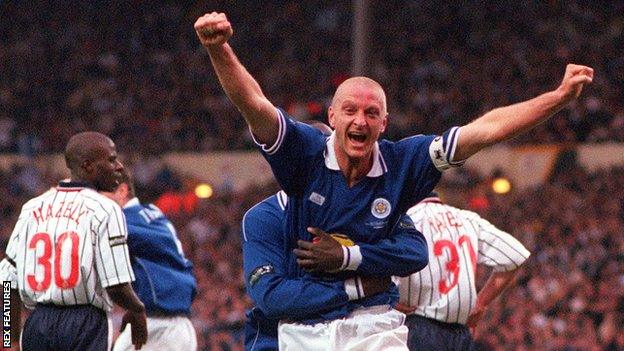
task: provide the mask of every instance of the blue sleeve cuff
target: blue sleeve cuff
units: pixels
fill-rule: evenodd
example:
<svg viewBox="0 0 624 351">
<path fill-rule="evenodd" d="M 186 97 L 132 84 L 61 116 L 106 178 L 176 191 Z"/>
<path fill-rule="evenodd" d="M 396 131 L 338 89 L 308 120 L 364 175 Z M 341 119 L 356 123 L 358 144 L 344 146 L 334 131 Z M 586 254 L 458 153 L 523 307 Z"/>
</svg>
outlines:
<svg viewBox="0 0 624 351">
<path fill-rule="evenodd" d="M 255 136 L 250 130 L 254 143 L 260 147 L 262 151 L 269 155 L 271 155 L 277 152 L 283 143 L 286 132 L 286 121 L 285 117 L 283 113 L 280 109 L 276 109 L 278 116 L 278 121 L 279 125 L 278 136 L 274 144 L 268 148 L 266 144 L 259 143 Z"/>
</svg>

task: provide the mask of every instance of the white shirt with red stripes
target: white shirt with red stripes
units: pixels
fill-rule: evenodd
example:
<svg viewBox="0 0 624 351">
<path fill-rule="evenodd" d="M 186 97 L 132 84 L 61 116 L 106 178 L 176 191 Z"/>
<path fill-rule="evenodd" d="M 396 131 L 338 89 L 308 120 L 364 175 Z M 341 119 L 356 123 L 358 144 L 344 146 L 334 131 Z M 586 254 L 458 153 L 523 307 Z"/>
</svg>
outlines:
<svg viewBox="0 0 624 351">
<path fill-rule="evenodd" d="M 131 267 L 127 245 L 127 229 L 124 215 L 121 209 L 115 202 L 87 187 L 72 186 L 76 183 L 60 183 L 60 185 L 27 202 L 23 207 L 6 249 L 6 258 L 0 262 L 0 278 L 4 281 L 11 281 L 12 288 L 19 290 L 22 300 L 27 307 L 34 307 L 37 303 L 61 305 L 73 305 L 90 304 L 109 312 L 113 305 L 105 290 L 106 287 L 134 281 L 134 274 Z"/>
<path fill-rule="evenodd" d="M 444 204 L 436 197 L 428 197 L 407 211 L 417 228 L 426 238 L 429 250 L 429 264 L 421 271 L 399 280 L 400 302 L 417 309 L 413 313 L 443 322 L 465 324 L 477 298 L 475 279 L 477 263 L 492 267 L 494 271 L 507 271 L 516 269 L 524 263 L 530 253 L 519 241 L 509 234 L 500 230 L 474 212 L 463 210 Z"/>
</svg>

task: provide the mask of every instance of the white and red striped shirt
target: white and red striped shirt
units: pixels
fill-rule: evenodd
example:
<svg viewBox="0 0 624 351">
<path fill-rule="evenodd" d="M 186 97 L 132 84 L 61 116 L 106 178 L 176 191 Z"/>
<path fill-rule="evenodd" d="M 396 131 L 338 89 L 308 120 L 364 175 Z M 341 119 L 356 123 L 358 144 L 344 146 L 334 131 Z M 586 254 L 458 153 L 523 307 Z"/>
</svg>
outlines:
<svg viewBox="0 0 624 351">
<path fill-rule="evenodd" d="M 429 197 L 407 211 L 417 228 L 426 238 L 429 250 L 429 264 L 421 271 L 400 279 L 400 302 L 412 307 L 416 307 L 415 314 L 448 323 L 458 323 L 465 324 L 472 309 L 476 303 L 477 295 L 475 283 L 476 269 L 477 263 L 492 267 L 496 271 L 507 271 L 516 269 L 531 255 L 520 242 L 507 233 L 500 230 L 474 212 L 458 209 L 442 203 L 438 198 Z"/>
<path fill-rule="evenodd" d="M 59 186 L 27 202 L 23 207 L 6 249 L 6 258 L 0 262 L 0 278 L 4 281 L 11 281 L 12 288 L 19 290 L 22 300 L 27 307 L 33 307 L 38 303 L 62 305 L 91 304 L 106 311 L 112 309 L 112 303 L 105 290 L 106 287 L 133 281 L 134 277 L 130 262 L 126 241 L 127 233 L 125 218 L 121 208 L 113 201 L 91 189 L 75 183 L 60 183 Z"/>
</svg>

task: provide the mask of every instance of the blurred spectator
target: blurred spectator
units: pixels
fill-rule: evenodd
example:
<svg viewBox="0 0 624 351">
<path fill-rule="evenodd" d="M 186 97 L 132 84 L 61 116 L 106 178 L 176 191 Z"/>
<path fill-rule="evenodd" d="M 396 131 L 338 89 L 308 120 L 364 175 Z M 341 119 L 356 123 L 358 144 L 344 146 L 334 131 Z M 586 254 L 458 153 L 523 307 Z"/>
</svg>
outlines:
<svg viewBox="0 0 624 351">
<path fill-rule="evenodd" d="M 69 135 L 88 129 L 110 134 L 122 150 L 131 148 L 139 152 L 228 150 L 252 147 L 248 131 L 235 108 L 225 99 L 203 49 L 199 47 L 191 25 L 198 15 L 210 10 L 225 11 L 242 34 L 235 36 L 232 43 L 247 67 L 257 76 L 272 101 L 300 118 L 325 119 L 325 111 L 335 88 L 350 73 L 352 8 L 350 2 L 313 1 L 213 2 L 174 1 L 130 2 L 71 2 L 73 6 L 37 1 L 0 1 L 0 17 L 13 19 L 0 24 L 0 149 L 28 155 L 60 151 Z M 518 138 L 515 142 L 624 141 L 624 57 L 624 2 L 593 3 L 580 1 L 443 3 L 427 0 L 394 2 L 371 0 L 370 76 L 380 81 L 387 91 L 392 120 L 386 135 L 393 139 L 416 133 L 438 133 L 453 125 L 462 125 L 492 107 L 524 100 L 549 89 L 553 77 L 559 77 L 569 61 L 585 64 L 596 69 L 596 79 L 582 100 L 530 134 Z"/>
</svg>

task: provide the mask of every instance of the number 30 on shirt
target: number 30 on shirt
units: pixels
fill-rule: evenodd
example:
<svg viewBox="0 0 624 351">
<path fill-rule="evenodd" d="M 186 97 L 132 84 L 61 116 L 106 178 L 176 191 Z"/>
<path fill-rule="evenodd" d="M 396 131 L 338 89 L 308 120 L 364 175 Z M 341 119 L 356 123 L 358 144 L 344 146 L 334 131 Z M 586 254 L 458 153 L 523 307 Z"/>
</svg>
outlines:
<svg viewBox="0 0 624 351">
<path fill-rule="evenodd" d="M 26 276 L 27 283 L 32 290 L 38 292 L 45 291 L 50 287 L 52 274 L 54 274 L 54 282 L 57 287 L 61 289 L 69 289 L 74 288 L 77 284 L 79 276 L 79 260 L 78 253 L 80 237 L 74 231 L 69 231 L 61 234 L 57 239 L 54 248 L 50 234 L 42 232 L 35 234 L 28 243 L 28 250 L 39 251 L 40 254 L 35 256 L 35 272 L 43 269 L 43 274 L 39 274 L 39 280 L 36 275 L 31 273 Z M 63 275 L 63 265 L 70 264 L 69 275 L 65 277 Z M 43 248 L 42 252 L 36 248 L 39 246 Z"/>
</svg>

